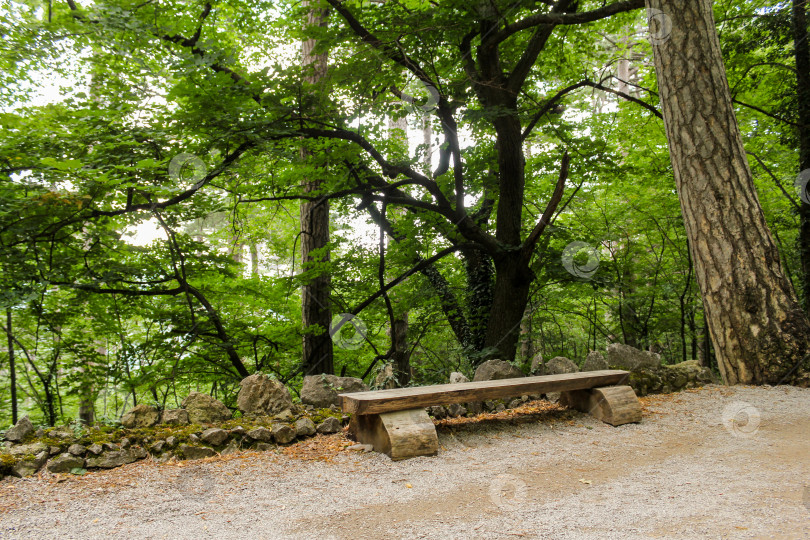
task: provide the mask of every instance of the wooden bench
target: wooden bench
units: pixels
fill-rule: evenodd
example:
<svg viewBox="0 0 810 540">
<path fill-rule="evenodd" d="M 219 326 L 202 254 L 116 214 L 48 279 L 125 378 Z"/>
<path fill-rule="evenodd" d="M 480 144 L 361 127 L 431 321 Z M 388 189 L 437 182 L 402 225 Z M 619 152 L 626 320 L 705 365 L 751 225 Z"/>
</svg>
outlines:
<svg viewBox="0 0 810 540">
<path fill-rule="evenodd" d="M 606 370 L 598 371 L 473 382 L 340 394 L 342 411 L 353 414 L 349 426 L 350 435 L 359 442 L 372 445 L 376 451 L 385 453 L 395 460 L 424 455 L 435 455 L 438 450 L 438 440 L 434 424 L 424 407 L 549 393 L 561 392 L 560 403 L 587 413 L 614 426 L 641 421 L 641 406 L 633 390 L 626 384 L 630 375 L 626 371 Z"/>
</svg>

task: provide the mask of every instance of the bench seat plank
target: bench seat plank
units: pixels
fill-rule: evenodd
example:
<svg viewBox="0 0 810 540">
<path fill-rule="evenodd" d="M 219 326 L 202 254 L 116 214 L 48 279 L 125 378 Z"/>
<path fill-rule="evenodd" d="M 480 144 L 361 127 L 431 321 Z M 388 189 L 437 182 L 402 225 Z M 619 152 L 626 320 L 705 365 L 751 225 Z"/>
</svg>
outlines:
<svg viewBox="0 0 810 540">
<path fill-rule="evenodd" d="M 342 408 L 344 412 L 358 415 L 383 413 L 445 404 L 472 402 L 516 396 L 589 389 L 596 387 L 625 384 L 629 379 L 629 372 L 620 370 L 605 370 L 585 372 L 450 384 L 340 394 Z"/>
</svg>

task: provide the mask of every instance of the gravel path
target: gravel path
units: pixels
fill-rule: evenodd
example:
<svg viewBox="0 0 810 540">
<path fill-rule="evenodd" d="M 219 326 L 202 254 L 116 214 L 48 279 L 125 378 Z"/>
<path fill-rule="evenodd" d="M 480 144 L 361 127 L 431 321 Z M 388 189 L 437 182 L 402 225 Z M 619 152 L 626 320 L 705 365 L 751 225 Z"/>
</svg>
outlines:
<svg viewBox="0 0 810 540">
<path fill-rule="evenodd" d="M 647 398 L 643 423 L 614 428 L 579 413 L 556 410 L 520 418 L 439 427 L 440 455 L 392 463 L 386 456 L 345 451 L 323 460 L 308 460 L 271 453 L 239 455 L 235 458 L 159 465 L 149 461 L 66 479 L 45 474 L 33 479 L 0 481 L 0 538 L 166 538 L 170 539 L 235 538 L 618 538 L 810 538 L 810 389 L 708 386 L 700 390 Z"/>
</svg>

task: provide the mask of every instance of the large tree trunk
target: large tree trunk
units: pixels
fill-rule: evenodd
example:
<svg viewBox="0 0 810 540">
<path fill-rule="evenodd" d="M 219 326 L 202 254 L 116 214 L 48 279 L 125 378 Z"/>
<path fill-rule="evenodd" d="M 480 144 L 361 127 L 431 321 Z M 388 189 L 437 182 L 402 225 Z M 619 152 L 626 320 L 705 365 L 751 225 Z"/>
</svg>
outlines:
<svg viewBox="0 0 810 540">
<path fill-rule="evenodd" d="M 800 171 L 810 170 L 810 43 L 808 43 L 807 20 L 807 0 L 793 0 L 792 11 L 792 18 L 794 37 L 794 46 L 797 80 L 799 158 Z M 805 200 L 806 196 L 799 201 L 800 206 L 799 211 L 800 222 L 799 239 L 799 249 L 802 269 L 800 282 L 805 312 L 810 313 L 810 205 Z"/>
<path fill-rule="evenodd" d="M 332 315 L 330 297 L 331 277 L 328 271 L 322 271 L 302 287 L 302 320 L 304 329 L 302 355 L 303 374 L 334 373 L 333 354 L 333 344 L 330 334 L 330 328 Z M 331 257 L 328 250 L 329 234 L 329 205 L 327 200 L 320 201 L 307 201 L 301 204 L 301 229 L 302 263 L 305 270 L 322 263 L 328 263 Z M 302 65 L 309 70 L 305 77 L 305 82 L 315 86 L 325 77 L 327 66 L 327 58 L 325 54 L 315 54 L 316 39 L 308 39 L 302 43 Z M 307 26 L 326 26 L 327 13 L 316 6 L 316 2 L 308 2 L 304 5 L 310 6 L 307 17 Z M 321 188 L 321 180 L 308 178 L 304 182 L 305 193 L 319 192 Z M 307 152 L 302 150 L 302 157 L 306 160 Z"/>
<path fill-rule="evenodd" d="M 733 110 L 710 0 L 646 0 L 647 7 L 664 13 L 672 22 L 670 39 L 656 41 L 653 45 L 662 108 L 673 168 L 697 279 L 703 298 L 719 368 L 725 381 L 730 384 L 794 383 L 810 385 L 810 326 L 782 269 L 777 248 L 764 219 Z M 650 19 L 654 25 L 662 19 L 660 15 Z"/>
</svg>

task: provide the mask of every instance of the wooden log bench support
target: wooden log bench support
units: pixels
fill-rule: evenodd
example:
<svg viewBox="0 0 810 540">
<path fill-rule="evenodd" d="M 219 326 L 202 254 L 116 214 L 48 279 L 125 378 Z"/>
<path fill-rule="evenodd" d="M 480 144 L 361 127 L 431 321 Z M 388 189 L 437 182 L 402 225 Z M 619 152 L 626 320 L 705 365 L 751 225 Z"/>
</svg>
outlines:
<svg viewBox="0 0 810 540">
<path fill-rule="evenodd" d="M 474 382 L 340 394 L 342 411 L 352 414 L 348 432 L 359 442 L 372 445 L 376 451 L 385 453 L 395 460 L 424 455 L 437 454 L 438 440 L 434 425 L 424 407 L 557 392 L 561 392 L 561 403 L 575 409 L 591 414 L 600 420 L 615 426 L 641 421 L 641 406 L 632 389 L 626 385 L 630 373 L 618 370 L 598 371 Z"/>
</svg>

